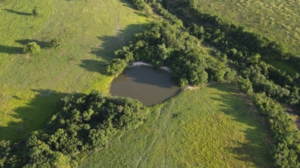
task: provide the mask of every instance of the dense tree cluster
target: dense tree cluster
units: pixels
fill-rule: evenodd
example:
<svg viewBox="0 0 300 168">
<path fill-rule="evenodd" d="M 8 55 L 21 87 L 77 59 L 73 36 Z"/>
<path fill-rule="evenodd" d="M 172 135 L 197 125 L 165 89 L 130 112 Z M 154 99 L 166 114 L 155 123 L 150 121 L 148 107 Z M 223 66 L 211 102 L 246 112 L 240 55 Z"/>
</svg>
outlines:
<svg viewBox="0 0 300 168">
<path fill-rule="evenodd" d="M 274 136 L 274 145 L 275 143 L 273 154 L 275 162 L 274 165 L 277 167 L 299 167 L 300 165 L 298 158 L 300 151 L 300 136 L 299 131 L 294 128 L 293 123 L 289 117 L 285 112 L 282 106 L 264 94 L 255 94 L 253 99 L 255 104 L 259 109 L 260 113 L 265 116 L 270 126 L 272 132 Z"/>
<path fill-rule="evenodd" d="M 211 76 L 214 74 L 213 80 L 220 81 L 224 75 L 224 68 L 223 63 L 227 64 L 238 72 L 238 80 L 241 90 L 250 95 L 253 95 L 254 102 L 268 122 L 274 136 L 274 150 L 273 154 L 275 167 L 299 167 L 300 163 L 300 132 L 293 127 L 293 123 L 284 109 L 278 101 L 284 104 L 299 105 L 300 101 L 300 74 L 288 74 L 284 71 L 269 64 L 264 60 L 272 59 L 283 60 L 287 61 L 300 71 L 300 59 L 290 54 L 283 48 L 275 42 L 269 40 L 269 39 L 256 34 L 245 31 L 243 28 L 223 21 L 219 18 L 208 14 L 202 13 L 196 9 L 196 0 L 161 0 L 158 5 L 154 0 L 150 3 L 155 10 L 159 14 L 173 23 L 180 23 L 180 21 L 176 21 L 176 17 L 168 12 L 170 11 L 175 14 L 180 18 L 185 21 L 184 26 L 188 28 L 189 33 L 205 43 L 218 49 L 221 52 L 216 52 L 214 55 L 217 61 L 213 66 L 208 66 L 209 62 L 213 62 L 212 59 L 204 61 L 206 65 L 205 71 Z M 189 57 L 187 57 L 181 61 L 189 61 Z M 196 20 L 198 25 L 194 24 Z M 231 78 L 231 74 L 227 77 Z M 216 69 L 220 69 L 218 72 Z"/>
<path fill-rule="evenodd" d="M 255 92 L 266 92 L 268 96 L 273 98 L 283 103 L 294 105 L 299 104 L 300 100 L 299 87 L 300 89 L 300 79 L 298 74 L 288 74 L 284 71 L 273 66 L 263 61 L 272 57 L 287 56 L 280 47 L 276 47 L 275 43 L 264 40 L 265 45 L 259 40 L 252 33 L 244 32 L 242 28 L 231 25 L 223 29 L 219 29 L 220 26 L 212 28 L 212 27 L 205 28 L 201 26 L 200 27 L 195 24 L 191 24 L 189 28 L 191 34 L 196 36 L 197 38 L 202 39 L 207 43 L 217 48 L 225 54 L 232 66 L 236 68 L 244 79 L 248 78 L 251 82 L 252 87 Z M 217 21 L 216 17 L 207 17 L 204 18 L 205 22 L 211 18 L 213 24 Z"/>
<path fill-rule="evenodd" d="M 243 28 L 223 21 L 218 17 L 196 11 L 194 0 L 132 0 L 133 4 L 140 10 L 147 8 L 147 3 L 153 7 L 154 11 L 161 15 L 165 20 L 153 24 L 145 31 L 136 35 L 128 45 L 115 52 L 115 57 L 107 68 L 107 72 L 112 75 L 119 75 L 130 61 L 143 61 L 148 62 L 158 67 L 164 65 L 171 68 L 174 76 L 183 87 L 187 84 L 196 85 L 204 84 L 209 80 L 217 81 L 234 80 L 238 73 L 238 82 L 241 90 L 253 96 L 253 100 L 260 113 L 265 117 L 274 136 L 274 149 L 273 154 L 275 167 L 300 167 L 300 136 L 299 131 L 295 129 L 291 120 L 280 103 L 294 105 L 299 105 L 300 99 L 300 74 L 289 74 L 268 64 L 263 60 L 272 59 L 284 59 L 299 68 L 300 63 L 299 59 L 286 52 L 284 48 L 266 38 L 247 32 Z M 89 152 L 106 146 L 109 140 L 118 130 L 135 128 L 143 122 L 147 110 L 140 102 L 127 98 L 115 98 L 102 96 L 98 93 L 94 92 L 84 96 L 71 96 L 63 99 L 62 107 L 58 113 L 52 117 L 45 129 L 33 132 L 17 144 L 9 141 L 0 141 L 0 167 L 76 167 L 81 156 Z M 209 55 L 200 45 L 202 41 L 218 49 Z M 24 52 L 35 53 L 36 47 L 34 43 L 24 47 Z M 166 9 L 179 14 L 186 22 L 184 23 L 173 15 Z M 55 47 L 59 44 L 60 40 L 54 40 L 50 43 Z M 201 26 L 192 23 L 196 19 Z"/>
<path fill-rule="evenodd" d="M 198 85 L 205 84 L 208 80 L 220 81 L 232 79 L 234 78 L 234 71 L 230 68 L 226 66 L 226 59 L 217 59 L 208 55 L 204 49 L 200 45 L 200 41 L 195 37 L 190 35 L 180 22 L 175 22 L 163 21 L 155 23 L 147 30 L 142 33 L 136 34 L 130 44 L 115 52 L 115 58 L 107 68 L 107 72 L 113 75 L 121 73 L 127 63 L 131 61 L 143 61 L 148 62 L 157 67 L 164 65 L 171 68 L 173 76 L 179 81 L 183 87 L 185 84 Z"/>
<path fill-rule="evenodd" d="M 9 141 L 0 141 L 0 167 L 14 168 L 21 167 L 29 168 L 42 167 L 77 167 L 78 155 L 83 155 L 89 152 L 106 146 L 110 137 L 114 135 L 119 130 L 137 128 L 143 121 L 146 114 L 146 108 L 138 101 L 127 98 L 119 98 L 105 97 L 95 92 L 91 93 L 91 94 L 79 97 L 71 96 L 63 99 L 63 105 L 59 112 L 51 118 L 45 129 L 33 132 L 20 142 L 15 144 Z"/>
</svg>

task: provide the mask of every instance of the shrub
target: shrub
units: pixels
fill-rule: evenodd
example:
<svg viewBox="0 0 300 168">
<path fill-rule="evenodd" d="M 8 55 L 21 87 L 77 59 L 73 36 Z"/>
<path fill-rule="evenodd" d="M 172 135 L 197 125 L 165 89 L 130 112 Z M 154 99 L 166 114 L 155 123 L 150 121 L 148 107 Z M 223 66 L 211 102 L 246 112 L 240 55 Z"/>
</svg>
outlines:
<svg viewBox="0 0 300 168">
<path fill-rule="evenodd" d="M 62 45 L 62 41 L 61 38 L 55 38 L 51 39 L 51 41 L 49 43 L 49 47 L 52 48 L 58 48 Z"/>
<path fill-rule="evenodd" d="M 38 11 L 37 7 L 34 7 L 33 11 L 32 9 L 32 14 L 36 16 L 40 14 L 39 9 Z"/>
<path fill-rule="evenodd" d="M 188 85 L 188 80 L 186 79 L 180 79 L 180 86 L 182 89 Z"/>
<path fill-rule="evenodd" d="M 121 59 L 113 59 L 111 63 L 107 68 L 106 70 L 108 74 L 115 76 L 116 76 L 122 73 L 125 68 L 126 68 L 127 64 L 127 62 L 125 60 Z"/>
<path fill-rule="evenodd" d="M 24 53 L 39 54 L 40 50 L 40 46 L 35 42 L 32 42 L 28 43 L 25 47 L 24 45 L 23 51 Z"/>
</svg>

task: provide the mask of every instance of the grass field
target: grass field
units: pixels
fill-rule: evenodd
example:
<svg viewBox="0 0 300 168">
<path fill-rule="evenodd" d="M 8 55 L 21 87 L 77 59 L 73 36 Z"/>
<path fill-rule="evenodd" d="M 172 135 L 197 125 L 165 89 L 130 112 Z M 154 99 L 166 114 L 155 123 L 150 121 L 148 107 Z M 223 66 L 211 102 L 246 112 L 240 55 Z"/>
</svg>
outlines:
<svg viewBox="0 0 300 168">
<path fill-rule="evenodd" d="M 298 0 L 232 0 L 197 0 L 197 8 L 203 12 L 211 14 L 216 15 L 227 21 L 237 24 L 246 28 L 246 30 L 260 34 L 273 40 L 284 46 L 288 51 L 299 56 L 300 56 L 300 1 Z"/>
<path fill-rule="evenodd" d="M 0 1 L 0 86 L 1 90 L 0 97 L 0 140 L 7 139 L 14 140 L 18 140 L 30 131 L 42 128 L 46 122 L 56 110 L 58 100 L 62 97 L 75 92 L 82 93 L 95 89 L 107 93 L 111 78 L 102 73 L 107 63 L 111 58 L 115 49 L 119 48 L 125 43 L 137 32 L 141 32 L 143 28 L 150 21 L 137 11 L 133 9 L 131 5 L 124 0 L 100 0 L 78 1 L 56 0 L 26 0 L 22 1 L 16 0 L 5 1 Z M 21 53 L 23 45 L 31 41 L 35 41 L 40 45 L 42 49 L 40 54 L 36 56 Z M 63 42 L 61 48 L 57 49 L 47 49 L 46 46 L 52 38 L 61 38 Z M 39 9 L 41 15 L 35 16 L 31 15 L 32 11 L 35 6 Z"/>
<path fill-rule="evenodd" d="M 112 167 L 181 167 L 185 168 L 192 167 L 218 167 L 222 168 L 229 167 L 234 167 L 238 168 L 245 167 L 270 167 L 271 163 L 270 154 L 269 136 L 264 125 L 255 114 L 252 106 L 248 105 L 238 92 L 235 85 L 231 84 L 215 84 L 198 90 L 185 91 L 178 96 L 165 103 L 165 105 L 154 108 L 152 112 L 145 123 L 136 130 L 122 132 L 116 135 L 108 147 L 92 155 L 85 160 L 81 166 L 85 168 Z"/>
<path fill-rule="evenodd" d="M 265 60 L 276 68 L 280 69 L 286 72 L 291 75 L 295 75 L 293 74 L 297 73 L 297 70 L 290 66 L 288 62 L 286 62 L 283 60 Z"/>
</svg>

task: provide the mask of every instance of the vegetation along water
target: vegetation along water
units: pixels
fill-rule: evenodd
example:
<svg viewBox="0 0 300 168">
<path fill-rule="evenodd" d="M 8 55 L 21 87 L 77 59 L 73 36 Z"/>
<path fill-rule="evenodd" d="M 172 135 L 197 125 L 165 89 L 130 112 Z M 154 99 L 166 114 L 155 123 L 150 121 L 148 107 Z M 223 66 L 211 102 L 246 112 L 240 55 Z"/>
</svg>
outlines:
<svg viewBox="0 0 300 168">
<path fill-rule="evenodd" d="M 278 0 L 207 1 L 197 0 L 91 0 L 87 1 L 33 0 L 0 0 L 0 86 L 2 90 L 0 96 L 0 167 L 10 168 L 15 167 L 35 168 L 44 167 L 209 167 L 270 167 L 291 168 L 300 167 L 300 135 L 299 131 L 300 85 L 299 30 L 297 20 L 299 13 L 299 1 L 295 0 L 282 1 Z M 163 87 L 164 91 L 156 91 L 166 97 L 158 99 L 152 90 L 143 88 L 145 99 L 140 101 L 125 97 L 114 96 L 114 89 L 119 88 L 128 88 L 125 83 L 115 87 L 116 82 L 123 79 L 122 73 L 132 82 L 131 86 L 144 85 L 155 87 Z M 126 68 L 130 62 L 141 61 L 149 63 L 155 68 L 163 66 L 169 67 L 173 72 L 161 72 L 156 75 L 150 67 Z M 173 85 L 177 85 L 182 88 L 187 85 L 194 86 L 195 90 L 185 90 L 171 98 L 180 88 Z M 165 91 L 171 88 L 175 88 L 168 96 Z"/>
</svg>

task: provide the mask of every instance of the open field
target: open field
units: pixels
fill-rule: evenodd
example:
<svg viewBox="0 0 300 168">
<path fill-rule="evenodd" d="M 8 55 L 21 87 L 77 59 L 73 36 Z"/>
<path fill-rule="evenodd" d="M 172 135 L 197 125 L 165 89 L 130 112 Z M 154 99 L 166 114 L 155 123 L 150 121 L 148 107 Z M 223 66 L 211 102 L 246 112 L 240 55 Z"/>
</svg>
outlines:
<svg viewBox="0 0 300 168">
<path fill-rule="evenodd" d="M 22 1 L 14 0 L 0 2 L 0 86 L 1 90 L 0 97 L 0 140 L 7 139 L 14 140 L 18 140 L 31 131 L 42 128 L 46 122 L 56 110 L 58 100 L 65 95 L 76 92 L 81 93 L 96 89 L 100 91 L 107 92 L 112 78 L 103 73 L 107 63 L 111 58 L 115 49 L 119 48 L 131 38 L 136 32 L 140 32 L 148 22 L 147 18 L 132 8 L 130 4 L 123 0 L 96 0 L 82 1 L 48 0 L 41 1 L 37 0 L 26 0 Z M 41 47 L 41 53 L 35 56 L 21 53 L 23 45 L 31 41 L 36 41 Z M 63 42 L 61 47 L 57 49 L 48 49 L 46 46 L 52 38 L 61 38 Z M 35 6 L 39 9 L 41 15 L 35 16 L 31 15 L 32 11 Z"/>
<path fill-rule="evenodd" d="M 272 0 L 258 0 L 260 1 L 252 0 L 213 0 L 209 1 L 205 0 L 196 0 L 197 4 L 196 5 L 199 10 L 205 13 L 216 15 L 225 20 L 246 28 L 246 30 L 260 34 L 273 40 L 284 46 L 288 51 L 299 56 L 300 56 L 300 0 L 288 0 L 284 1 Z"/>
<path fill-rule="evenodd" d="M 120 133 L 115 136 L 108 147 L 88 157 L 81 166 L 85 168 L 100 167 L 182 167 L 238 167 L 270 167 L 271 162 L 270 153 L 269 136 L 265 127 L 253 111 L 253 107 L 247 104 L 243 98 L 239 95 L 236 85 L 232 84 L 215 84 L 208 87 L 201 88 L 200 90 L 191 90 L 185 91 L 178 96 L 160 106 L 154 107 L 152 112 L 145 123 L 137 129 Z"/>
</svg>

